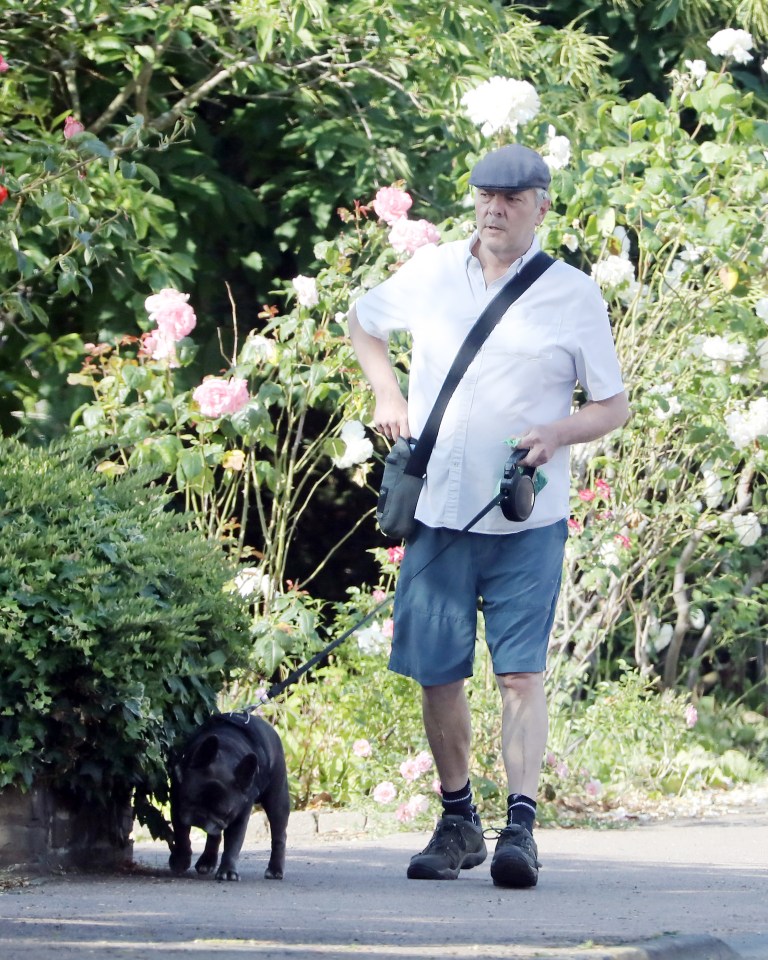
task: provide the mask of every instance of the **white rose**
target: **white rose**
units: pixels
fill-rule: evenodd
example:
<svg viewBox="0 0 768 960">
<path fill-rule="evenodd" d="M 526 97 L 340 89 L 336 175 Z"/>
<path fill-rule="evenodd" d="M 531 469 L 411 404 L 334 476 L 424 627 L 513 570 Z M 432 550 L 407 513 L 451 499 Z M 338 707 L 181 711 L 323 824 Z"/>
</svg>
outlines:
<svg viewBox="0 0 768 960">
<path fill-rule="evenodd" d="M 752 60 L 752 56 L 748 51 L 753 47 L 753 39 L 750 33 L 744 30 L 738 30 L 729 28 L 719 31 L 706 43 L 713 55 L 724 57 L 732 57 L 736 62 L 744 64 Z"/>
<path fill-rule="evenodd" d="M 301 275 L 299 275 L 292 280 L 292 284 L 297 294 L 298 303 L 303 306 L 310 308 L 318 304 L 319 300 L 319 296 L 315 279 Z"/>
<path fill-rule="evenodd" d="M 738 515 L 733 518 L 733 525 L 736 532 L 737 540 L 742 546 L 749 547 L 754 545 L 760 537 L 762 532 L 761 526 L 755 513 L 750 512 L 742 515 Z"/>
</svg>

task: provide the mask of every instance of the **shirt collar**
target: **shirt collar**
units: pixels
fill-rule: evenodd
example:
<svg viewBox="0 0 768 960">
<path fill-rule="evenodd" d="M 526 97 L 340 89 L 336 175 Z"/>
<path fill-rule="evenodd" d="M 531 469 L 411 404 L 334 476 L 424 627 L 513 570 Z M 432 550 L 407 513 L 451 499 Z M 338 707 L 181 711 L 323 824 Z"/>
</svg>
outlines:
<svg viewBox="0 0 768 960">
<path fill-rule="evenodd" d="M 517 273 L 534 255 L 540 251 L 540 245 L 537 236 L 534 235 L 531 245 L 522 257 L 512 263 L 509 268 L 503 276 L 503 279 L 507 279 Z M 478 259 L 473 255 L 472 250 L 478 238 L 478 232 L 476 229 L 467 241 L 465 249 L 465 265 L 468 270 L 473 261 Z"/>
</svg>

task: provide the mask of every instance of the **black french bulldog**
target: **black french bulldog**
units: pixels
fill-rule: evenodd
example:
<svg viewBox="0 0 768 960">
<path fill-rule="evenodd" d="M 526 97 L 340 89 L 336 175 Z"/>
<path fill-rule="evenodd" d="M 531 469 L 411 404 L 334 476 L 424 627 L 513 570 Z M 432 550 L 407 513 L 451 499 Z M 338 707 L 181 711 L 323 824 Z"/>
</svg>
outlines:
<svg viewBox="0 0 768 960">
<path fill-rule="evenodd" d="M 216 880 L 238 881 L 237 863 L 254 803 L 261 805 L 269 822 L 271 838 L 271 855 L 264 876 L 268 879 L 283 879 L 290 802 L 284 753 L 279 735 L 268 722 L 248 712 L 214 715 L 187 741 L 179 757 L 171 765 L 171 822 L 174 836 L 169 861 L 170 870 L 180 875 L 190 867 L 192 856 L 190 828 L 196 825 L 208 834 L 203 853 L 194 866 L 199 874 L 210 874 L 216 867 L 222 833 L 225 840 L 221 863 L 216 873 Z"/>
</svg>

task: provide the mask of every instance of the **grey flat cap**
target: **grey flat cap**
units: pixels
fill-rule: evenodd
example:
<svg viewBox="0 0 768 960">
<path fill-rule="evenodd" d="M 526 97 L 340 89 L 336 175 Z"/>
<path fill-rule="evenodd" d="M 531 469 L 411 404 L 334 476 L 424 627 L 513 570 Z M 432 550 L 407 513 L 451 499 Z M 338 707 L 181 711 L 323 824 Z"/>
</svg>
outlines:
<svg viewBox="0 0 768 960">
<path fill-rule="evenodd" d="M 550 170 L 540 154 L 522 145 L 512 144 L 497 149 L 487 154 L 473 167 L 469 182 L 476 187 L 493 190 L 523 190 L 533 188 L 547 189 L 550 184 Z"/>
</svg>

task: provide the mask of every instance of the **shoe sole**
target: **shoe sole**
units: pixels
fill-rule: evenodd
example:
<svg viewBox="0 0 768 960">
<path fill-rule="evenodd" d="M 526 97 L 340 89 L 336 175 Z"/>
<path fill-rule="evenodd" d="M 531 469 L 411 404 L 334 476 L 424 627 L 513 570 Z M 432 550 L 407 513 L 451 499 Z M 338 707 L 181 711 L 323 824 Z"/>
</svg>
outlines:
<svg viewBox="0 0 768 960">
<path fill-rule="evenodd" d="M 494 885 L 503 887 L 522 888 L 530 888 L 536 886 L 538 879 L 538 869 L 532 866 L 527 859 L 505 853 L 504 859 L 494 859 L 491 864 L 490 872 Z"/>
<path fill-rule="evenodd" d="M 470 869 L 483 863 L 487 855 L 487 851 L 480 851 L 476 853 L 467 855 L 458 867 L 439 870 L 427 864 L 413 863 L 409 865 L 407 872 L 407 879 L 426 880 L 454 880 L 458 878 L 460 870 Z"/>
</svg>

